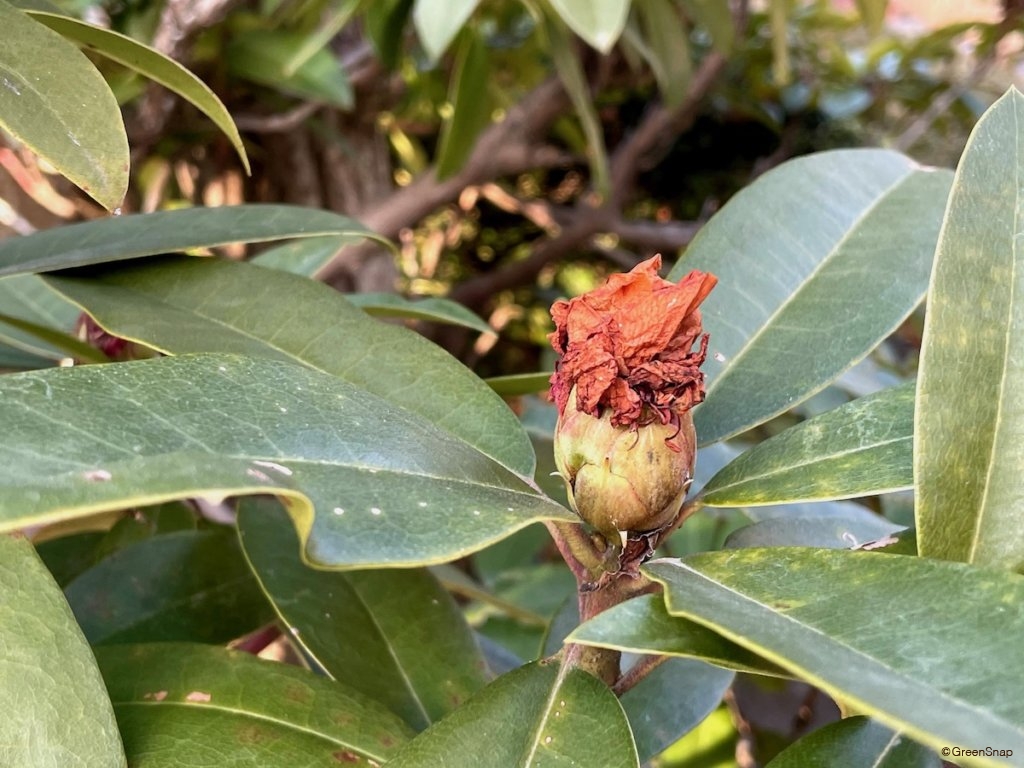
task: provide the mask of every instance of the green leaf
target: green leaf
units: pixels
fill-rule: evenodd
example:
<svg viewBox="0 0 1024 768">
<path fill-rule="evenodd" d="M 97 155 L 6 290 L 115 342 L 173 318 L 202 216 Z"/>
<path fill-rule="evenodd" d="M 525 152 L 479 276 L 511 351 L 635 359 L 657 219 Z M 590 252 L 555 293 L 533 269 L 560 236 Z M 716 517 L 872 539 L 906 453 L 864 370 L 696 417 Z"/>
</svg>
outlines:
<svg viewBox="0 0 1024 768">
<path fill-rule="evenodd" d="M 732 532 L 726 539 L 725 546 L 731 548 L 782 546 L 795 546 L 840 549 L 851 549 L 861 547 L 873 549 L 892 539 L 893 544 L 896 540 L 892 535 L 905 529 L 865 509 L 863 514 L 855 516 L 815 517 L 779 517 L 760 521 Z"/>
<path fill-rule="evenodd" d="M 552 371 L 538 373 L 514 374 L 488 378 L 484 380 L 496 393 L 504 397 L 509 397 L 539 393 L 545 391 L 549 388 Z"/>
<path fill-rule="evenodd" d="M 477 7 L 479 0 L 415 0 L 412 12 L 413 22 L 423 47 L 430 58 L 436 61 L 442 55 Z"/>
<path fill-rule="evenodd" d="M 129 174 L 129 148 L 120 109 L 109 87 L 85 55 L 61 36 L 5 2 L 0 0 L 0 26 L 5 32 L 0 38 L 0 126 L 28 147 L 107 209 L 114 209 L 120 204 L 127 190 Z"/>
<path fill-rule="evenodd" d="M 234 536 L 224 531 L 182 531 L 148 538 L 118 551 L 75 578 L 66 586 L 65 593 L 82 631 L 92 644 L 187 640 L 199 642 L 222 643 L 240 637 L 266 622 L 271 613 L 255 579 L 250 571 Z"/>
<path fill-rule="evenodd" d="M 644 40 L 648 48 L 646 57 L 654 74 L 666 105 L 671 108 L 679 106 L 684 100 L 689 90 L 692 68 L 687 27 L 680 17 L 678 9 L 671 0 L 636 0 L 635 4 L 644 32 Z"/>
<path fill-rule="evenodd" d="M 735 25 L 728 0 L 683 0 L 684 7 L 693 18 L 697 25 L 705 29 L 711 37 L 714 48 L 724 54 L 729 54 L 733 47 L 735 35 Z"/>
<path fill-rule="evenodd" d="M 0 279 L 0 306 L 5 314 L 34 324 L 69 333 L 73 331 L 81 310 L 65 300 L 38 277 L 33 275 L 16 275 Z M 47 343 L 37 335 L 8 327 L 0 329 L 0 341 L 20 349 L 55 361 L 67 355 L 65 350 Z"/>
<path fill-rule="evenodd" d="M 940 768 L 941 762 L 935 753 L 880 724 L 862 716 L 854 716 L 822 727 L 784 750 L 769 763 L 767 768 L 827 768 L 835 764 L 837 756 L 841 756 L 843 765 L 849 768 Z"/>
<path fill-rule="evenodd" d="M 380 60 L 389 72 L 396 69 L 402 49 L 403 33 L 413 5 L 413 0 L 376 0 L 367 5 L 364 12 L 366 33 L 372 42 Z"/>
<path fill-rule="evenodd" d="M 959 560 L 1015 570 L 1024 569 L 1024 528 L 1021 524 L 1021 499 L 1024 492 L 1024 439 L 1024 403 L 1019 394 L 1024 384 L 1024 255 L 1020 240 L 1020 222 L 1024 215 L 1024 153 L 1022 149 L 1024 97 L 1012 87 L 981 119 L 971 135 L 957 171 L 937 251 L 926 316 L 917 395 L 915 461 L 918 543 L 922 556 Z"/>
<path fill-rule="evenodd" d="M 732 672 L 694 660 L 673 658 L 662 663 L 620 698 L 630 724 L 641 763 L 645 763 L 666 749 L 704 720 L 719 704 L 734 678 Z"/>
<path fill-rule="evenodd" d="M 425 569 L 344 572 L 316 571 L 301 562 L 299 542 L 292 524 L 280 506 L 269 500 L 245 500 L 238 518 L 239 535 L 254 572 L 294 639 L 329 676 L 382 703 L 419 731 L 457 707 L 485 684 L 485 663 L 455 601 Z"/>
<path fill-rule="evenodd" d="M 181 643 L 98 647 L 96 657 L 111 696 L 131 766 L 197 766 L 214 760 L 216 765 L 232 768 L 247 766 L 316 766 L 383 763 L 412 735 L 406 726 L 377 703 L 340 684 L 297 667 L 258 659 L 248 654 L 214 647 Z"/>
<path fill-rule="evenodd" d="M 269 249 L 249 259 L 249 263 L 268 268 L 276 269 L 312 278 L 319 269 L 329 262 L 343 247 L 351 242 L 350 238 L 343 236 L 329 236 L 327 237 L 312 237 L 294 241 Z"/>
<path fill-rule="evenodd" d="M 448 299 L 432 297 L 409 299 L 390 293 L 358 293 L 345 294 L 345 298 L 371 316 L 378 317 L 415 319 L 457 325 L 484 333 L 495 334 L 495 330 L 477 315 L 463 305 Z"/>
<path fill-rule="evenodd" d="M 542 518 L 575 519 L 569 511 L 538 494 L 525 481 L 426 420 L 335 377 L 284 362 L 228 356 L 190 356 L 0 376 L 0 420 L 5 430 L 0 450 L 0 531 L 175 498 L 215 495 L 275 493 L 284 497 L 311 560 L 324 565 L 353 566 L 430 564 L 463 556 Z"/>
<path fill-rule="evenodd" d="M 456 54 L 454 70 L 451 79 L 446 107 L 448 113 L 442 125 L 436 164 L 437 179 L 445 179 L 460 171 L 473 150 L 478 136 L 491 123 L 492 105 L 489 90 L 489 83 L 491 75 L 489 50 L 483 37 L 471 27 L 467 27 L 461 36 Z"/>
<path fill-rule="evenodd" d="M 702 445 L 728 438 L 763 422 L 810 397 L 867 354 L 911 312 L 924 295 L 951 175 L 922 167 L 900 154 L 883 150 L 840 150 L 799 158 L 770 171 L 739 193 L 703 228 L 669 277 L 677 280 L 693 268 L 712 272 L 720 282 L 702 306 L 704 323 L 711 336 L 707 363 L 707 398 L 693 414 Z"/>
<path fill-rule="evenodd" d="M 744 648 L 723 638 L 719 634 L 689 620 L 669 615 L 661 595 L 646 595 L 620 603 L 582 624 L 569 635 L 567 642 L 606 648 L 635 653 L 668 655 L 707 662 L 724 669 L 761 675 L 788 677 L 787 673 Z"/>
<path fill-rule="evenodd" d="M 1024 755 L 1024 701 L 1019 694 L 1019 670 L 1024 668 L 1024 646 L 1018 640 L 1024 628 L 1024 581 L 1015 575 L 942 561 L 861 551 L 770 548 L 736 550 L 692 556 L 683 561 L 656 561 L 644 567 L 650 576 L 665 584 L 669 613 L 699 622 L 781 666 L 858 711 L 929 746 L 986 745 Z M 963 757 L 963 766 L 997 766 L 1002 762 L 985 757 Z M 963 664 L 965 650 L 971 652 L 971 664 Z"/>
<path fill-rule="evenodd" d="M 336 0 L 315 31 L 304 34 L 304 40 L 289 60 L 285 62 L 283 69 L 286 77 L 292 77 L 317 54 L 324 50 L 330 51 L 329 45 L 334 38 L 349 22 L 360 4 L 360 0 Z M 344 76 L 344 71 L 339 65 L 339 68 Z"/>
<path fill-rule="evenodd" d="M 95 563 L 95 553 L 98 545 L 105 536 L 103 532 L 91 531 L 49 540 L 36 544 L 37 553 L 52 575 L 57 584 L 63 588 L 68 583 Z"/>
<path fill-rule="evenodd" d="M 323 210 L 284 205 L 248 204 L 228 207 L 182 209 L 145 214 L 118 216 L 58 227 L 24 236 L 0 241 L 0 275 L 48 271 L 240 242 L 258 242 L 339 234 L 354 243 L 367 238 L 380 239 L 353 219 Z"/>
<path fill-rule="evenodd" d="M 593 47 L 604 54 L 608 54 L 620 37 L 625 26 L 631 0 L 551 0 L 551 4 L 562 19 L 571 29 Z"/>
<path fill-rule="evenodd" d="M 545 13 L 542 21 L 544 33 L 547 39 L 547 46 L 559 76 L 580 121 L 586 143 L 583 149 L 588 158 L 594 188 L 602 197 L 610 194 L 610 178 L 609 163 L 601 123 L 591 96 L 589 85 L 573 48 L 573 41 L 559 20 Z"/>
<path fill-rule="evenodd" d="M 250 173 L 249 161 L 240 136 L 228 110 L 216 95 L 196 76 L 177 62 L 154 49 L 117 32 L 88 24 L 62 14 L 34 11 L 29 14 L 36 20 L 63 36 L 158 83 L 187 101 L 212 120 L 231 142 L 245 167 L 246 173 Z"/>
<path fill-rule="evenodd" d="M 0 704 L 4 712 L 0 732 L 0 765 L 22 768 L 105 768 L 122 768 L 125 759 L 109 699 L 89 647 L 57 586 L 27 540 L 0 535 L 0 628 Z"/>
<path fill-rule="evenodd" d="M 11 333 L 18 333 L 35 339 L 53 349 L 62 352 L 64 356 L 74 357 L 82 361 L 91 363 L 108 362 L 109 358 L 100 350 L 82 341 L 76 337 L 11 315 L 0 313 L 0 338 Z"/>
<path fill-rule="evenodd" d="M 425 418 L 523 476 L 531 476 L 535 462 L 531 444 L 511 410 L 472 373 L 443 350 L 408 329 L 386 325 L 367 317 L 331 288 L 306 278 L 226 260 L 173 257 L 96 270 L 92 279 L 48 277 L 57 289 L 90 312 L 107 331 L 170 354 L 228 352 L 287 360 L 336 376 Z"/>
<path fill-rule="evenodd" d="M 910 383 L 858 399 L 787 429 L 742 454 L 718 473 L 704 486 L 701 495 L 705 504 L 720 507 L 735 507 L 860 497 L 908 488 L 913 486 L 913 436 L 914 384 Z"/>
<path fill-rule="evenodd" d="M 228 45 L 225 53 L 228 71 L 237 76 L 291 95 L 322 102 L 347 110 L 353 106 L 353 93 L 344 69 L 329 48 L 321 48 L 292 73 L 288 72 L 289 64 L 302 52 L 309 37 L 308 33 L 277 30 L 250 29 L 236 33 Z"/>
<path fill-rule="evenodd" d="M 578 669 L 561 669 L 557 662 L 540 661 L 529 664 L 499 678 L 450 715 L 408 743 L 388 762 L 388 768 L 423 768 L 440 765 L 522 767 L 532 766 L 625 768 L 638 766 L 636 750 L 626 717 L 616 697 L 602 682 Z"/>
<path fill-rule="evenodd" d="M 888 2 L 888 0 L 855 0 L 858 10 L 863 21 L 869 32 L 873 35 L 878 35 L 881 31 L 884 23 Z"/>
</svg>

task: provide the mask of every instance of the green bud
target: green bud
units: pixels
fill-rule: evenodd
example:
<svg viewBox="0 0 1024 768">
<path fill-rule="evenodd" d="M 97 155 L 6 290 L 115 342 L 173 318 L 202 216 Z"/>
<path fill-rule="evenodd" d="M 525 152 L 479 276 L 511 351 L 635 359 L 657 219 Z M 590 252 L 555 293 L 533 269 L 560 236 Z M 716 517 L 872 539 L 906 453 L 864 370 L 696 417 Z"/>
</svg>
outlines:
<svg viewBox="0 0 1024 768">
<path fill-rule="evenodd" d="M 679 416 L 679 428 L 656 421 L 643 426 L 619 427 L 612 424 L 611 414 L 605 411 L 599 419 L 576 409 L 576 394 L 574 388 L 562 413 L 555 431 L 554 454 L 557 467 L 566 485 L 570 503 L 579 516 L 611 542 L 619 542 L 621 532 L 645 532 L 659 529 L 673 522 L 679 514 L 693 475 L 696 450 L 696 437 L 691 415 L 688 411 Z"/>
</svg>

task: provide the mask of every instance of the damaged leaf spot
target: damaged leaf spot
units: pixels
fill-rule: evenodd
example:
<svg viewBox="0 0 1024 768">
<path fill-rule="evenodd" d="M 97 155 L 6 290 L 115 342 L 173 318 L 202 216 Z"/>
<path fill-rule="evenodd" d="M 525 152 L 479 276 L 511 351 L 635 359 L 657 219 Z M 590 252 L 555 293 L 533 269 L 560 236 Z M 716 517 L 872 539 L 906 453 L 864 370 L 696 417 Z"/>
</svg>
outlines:
<svg viewBox="0 0 1024 768">
<path fill-rule="evenodd" d="M 186 702 L 199 703 L 206 703 L 210 702 L 212 697 L 210 693 L 198 691 L 192 691 L 185 698 Z"/>
</svg>

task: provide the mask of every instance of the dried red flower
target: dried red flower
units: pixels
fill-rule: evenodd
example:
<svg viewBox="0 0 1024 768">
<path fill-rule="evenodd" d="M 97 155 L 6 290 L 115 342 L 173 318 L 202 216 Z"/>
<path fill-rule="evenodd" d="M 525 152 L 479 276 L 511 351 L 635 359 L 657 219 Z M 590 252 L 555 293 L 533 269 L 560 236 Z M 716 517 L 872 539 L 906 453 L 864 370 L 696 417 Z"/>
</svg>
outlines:
<svg viewBox="0 0 1024 768">
<path fill-rule="evenodd" d="M 700 367 L 706 356 L 708 336 L 704 334 L 698 307 L 717 283 L 716 276 L 694 270 L 676 284 L 658 277 L 662 257 L 654 256 L 627 273 L 612 276 L 604 285 L 579 297 L 554 303 L 551 312 L 557 328 L 548 338 L 561 357 L 551 381 L 551 394 L 562 414 L 575 387 L 577 409 L 597 418 L 608 408 L 613 426 L 638 427 L 655 421 L 678 426 L 680 416 L 704 399 L 704 377 Z M 699 339 L 698 350 L 692 350 Z"/>
</svg>

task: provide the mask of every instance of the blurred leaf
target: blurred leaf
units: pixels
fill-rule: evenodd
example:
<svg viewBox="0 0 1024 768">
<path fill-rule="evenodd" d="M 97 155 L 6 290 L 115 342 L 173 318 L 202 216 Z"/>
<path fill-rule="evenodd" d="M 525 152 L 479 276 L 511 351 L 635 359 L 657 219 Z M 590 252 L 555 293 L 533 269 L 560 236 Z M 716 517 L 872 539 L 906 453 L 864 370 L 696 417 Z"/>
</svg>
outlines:
<svg viewBox="0 0 1024 768">
<path fill-rule="evenodd" d="M 228 260 L 173 257 L 93 270 L 91 279 L 55 277 L 49 280 L 57 289 L 90 312 L 102 327 L 115 335 L 137 341 L 168 354 L 207 352 L 235 353 L 286 360 L 336 376 L 428 420 L 525 477 L 531 476 L 535 462 L 531 445 L 512 411 L 470 371 L 434 344 L 407 329 L 382 324 L 367 317 L 329 287 L 309 279 Z"/>
<path fill-rule="evenodd" d="M 917 396 L 915 462 L 918 543 L 922 556 L 958 560 L 1014 570 L 1024 568 L 1024 528 L 1021 524 L 1021 499 L 1024 492 L 1024 400 L 1019 396 L 1024 383 L 1024 262 L 1019 226 L 1024 214 L 1024 154 L 1022 150 L 1024 97 L 1012 87 L 986 114 L 973 131 L 957 171 L 936 256 L 926 316 Z"/>
<path fill-rule="evenodd" d="M 683 4 L 687 11 L 693 18 L 697 25 L 706 30 L 711 37 L 714 48 L 721 53 L 729 54 L 733 47 L 735 35 L 735 25 L 728 0 L 683 0 Z"/>
<path fill-rule="evenodd" d="M 828 768 L 834 765 L 838 755 L 846 768 L 940 768 L 942 762 L 935 753 L 880 724 L 862 716 L 854 716 L 825 726 L 804 737 L 778 755 L 768 764 L 767 768 Z"/>
<path fill-rule="evenodd" d="M 197 766 L 215 760 L 215 765 L 233 768 L 248 766 L 316 766 L 383 763 L 412 735 L 405 725 L 380 705 L 337 682 L 325 679 L 301 668 L 255 658 L 248 654 L 219 648 L 183 643 L 149 644 L 98 647 L 97 660 L 110 693 L 131 766 Z"/>
<path fill-rule="evenodd" d="M 497 679 L 461 707 L 404 746 L 388 763 L 388 768 L 418 768 L 443 765 L 520 767 L 535 766 L 599 766 L 603 768 L 636 767 L 638 763 L 635 746 L 623 709 L 614 695 L 602 682 L 578 669 L 561 669 L 557 662 L 540 661 L 526 665 Z"/>
<path fill-rule="evenodd" d="M 129 155 L 127 138 L 119 107 L 106 82 L 85 55 L 63 37 L 4 1 L 0 1 L 0 66 L 0 126 L 42 158 L 107 209 L 114 209 L 120 204 L 127 190 L 129 173 Z"/>
<path fill-rule="evenodd" d="M 409 299 L 390 293 L 356 293 L 344 295 L 347 300 L 373 317 L 404 318 L 429 321 L 460 326 L 483 333 L 494 334 L 495 330 L 476 314 L 461 304 L 452 300 L 434 297 Z"/>
<path fill-rule="evenodd" d="M 620 698 L 630 724 L 641 763 L 646 763 L 699 724 L 718 706 L 734 678 L 733 672 L 690 659 L 672 658 L 662 663 Z"/>
<path fill-rule="evenodd" d="M 335 0 L 331 5 L 336 7 L 325 10 L 324 17 L 315 31 L 304 35 L 305 40 L 294 53 L 291 58 L 284 62 L 283 71 L 285 77 L 292 78 L 318 54 L 325 50 L 331 52 L 329 45 L 334 38 L 348 23 L 358 8 L 361 0 Z"/>
<path fill-rule="evenodd" d="M 224 531 L 183 531 L 148 538 L 118 551 L 79 575 L 66 586 L 65 593 L 83 632 L 92 644 L 187 640 L 199 642 L 223 643 L 241 636 L 265 623 L 271 615 L 270 609 L 242 554 L 235 537 Z"/>
<path fill-rule="evenodd" d="M 215 208 L 192 208 L 112 217 L 58 227 L 24 236 L 0 241 L 0 275 L 50 271 L 171 252 L 243 242 L 258 242 L 339 234 L 354 243 L 379 237 L 354 220 L 328 211 L 285 205 L 248 204 Z"/>
<path fill-rule="evenodd" d="M 302 53 L 309 38 L 308 33 L 279 30 L 249 29 L 235 33 L 228 44 L 225 55 L 229 72 L 239 77 L 298 97 L 326 103 L 348 111 L 353 105 L 353 94 L 347 76 L 340 63 L 329 48 L 320 48 L 292 73 L 288 71 L 289 65 Z"/>
<path fill-rule="evenodd" d="M 4 712 L 0 732 L 0 765 L 21 768 L 122 768 L 125 759 L 110 702 L 87 643 L 59 589 L 27 540 L 0 535 L 0 625 L 0 704 Z"/>
<path fill-rule="evenodd" d="M 887 540 L 891 535 L 904 529 L 880 516 L 872 513 L 865 509 L 863 515 L 852 517 L 784 517 L 763 520 L 733 532 L 727 537 L 725 548 L 737 548 L 783 546 L 795 546 L 840 549 L 851 549 Z"/>
<path fill-rule="evenodd" d="M 776 86 L 781 88 L 791 83 L 792 73 L 789 46 L 788 18 L 793 0 L 768 0 L 771 35 L 770 36 L 773 56 L 772 65 L 772 77 Z"/>
<path fill-rule="evenodd" d="M 379 58 L 385 67 L 390 71 L 396 69 L 401 52 L 405 26 L 413 6 L 413 0 L 376 0 L 372 3 L 368 3 L 365 10 L 365 22 L 367 35 L 373 43 Z"/>
<path fill-rule="evenodd" d="M 618 40 L 624 28 L 630 6 L 630 0 L 551 0 L 551 4 L 565 23 L 589 44 L 604 54 L 608 54 Z"/>
<path fill-rule="evenodd" d="M 817 392 L 867 354 L 913 310 L 925 293 L 944 203 L 952 177 L 947 172 L 924 168 L 898 153 L 882 150 L 840 150 L 799 158 L 774 169 L 737 194 L 700 232 L 669 277 L 677 280 L 693 268 L 708 271 L 718 276 L 720 283 L 701 307 L 706 329 L 712 334 L 706 365 L 707 397 L 694 414 L 699 439 L 704 445 L 738 434 L 783 412 Z"/>
<path fill-rule="evenodd" d="M 662 654 L 704 661 L 728 670 L 773 676 L 788 676 L 780 668 L 722 637 L 715 632 L 686 619 L 668 615 L 662 595 L 644 595 L 616 605 L 581 625 L 568 636 L 566 641 L 642 654 Z"/>
<path fill-rule="evenodd" d="M 460 705 L 485 684 L 485 664 L 471 632 L 453 599 L 426 570 L 396 569 L 342 573 L 312 569 L 301 561 L 299 540 L 287 515 L 273 500 L 244 500 L 238 519 L 239 534 L 246 555 L 261 584 L 292 636 L 329 676 L 382 703 L 419 731 Z"/>
<path fill-rule="evenodd" d="M 648 60 L 657 81 L 666 106 L 672 108 L 679 106 L 688 94 L 692 70 L 688 37 L 688 30 L 672 0 L 635 0 L 634 4 L 641 21 L 644 32 L 644 38 L 649 50 Z"/>
<path fill-rule="evenodd" d="M 515 374 L 493 377 L 484 380 L 496 393 L 504 397 L 511 397 L 544 392 L 549 388 L 552 371 L 536 373 Z"/>
<path fill-rule="evenodd" d="M 586 142 L 582 149 L 587 155 L 592 176 L 592 186 L 603 197 L 610 193 L 610 181 L 607 152 L 604 141 L 603 130 L 592 99 L 588 82 L 574 51 L 573 42 L 561 22 L 545 14 L 543 18 L 543 26 L 549 52 L 553 60 L 560 79 L 569 96 L 581 125 Z"/>
<path fill-rule="evenodd" d="M 438 179 L 445 179 L 460 171 L 475 147 L 477 137 L 491 123 L 492 105 L 489 90 L 491 73 L 488 47 L 482 36 L 470 26 L 461 33 L 450 83 L 446 107 L 449 111 L 442 125 L 436 163 L 436 172 Z"/>
<path fill-rule="evenodd" d="M 38 277 L 33 275 L 17 275 L 0 279 L 0 306 L 5 314 L 42 326 L 71 333 L 80 314 L 80 310 L 65 300 Z M 25 351 L 53 360 L 58 360 L 67 355 L 63 350 L 47 343 L 34 335 L 8 327 L 0 329 L 0 341 Z"/>
<path fill-rule="evenodd" d="M 1019 670 L 1024 668 L 1024 647 L 1017 641 L 1024 628 L 1024 581 L 1015 575 L 930 559 L 865 552 L 772 547 L 695 555 L 683 561 L 656 561 L 644 566 L 649 575 L 665 584 L 669 613 L 697 621 L 772 661 L 853 708 L 932 747 L 978 743 L 1024 755 L 1024 700 L 1019 696 Z M 963 757 L 963 766 L 998 766 L 1001 761 L 985 757 Z M 971 665 L 963 664 L 964 652 L 971 652 Z"/>
<path fill-rule="evenodd" d="M 0 421 L 6 430 L 0 446 L 0 531 L 165 500 L 205 495 L 280 494 L 295 521 L 309 559 L 322 564 L 356 566 L 430 564 L 462 556 L 542 518 L 575 519 L 571 512 L 536 493 L 525 481 L 429 422 L 340 379 L 288 363 L 231 356 L 200 355 L 0 376 Z"/>
<path fill-rule="evenodd" d="M 414 0 L 412 14 L 413 22 L 423 47 L 430 58 L 436 60 L 440 58 L 456 35 L 463 27 L 479 3 L 479 0 Z"/>
<path fill-rule="evenodd" d="M 913 487 L 913 432 L 914 384 L 910 383 L 858 399 L 788 429 L 746 451 L 714 476 L 702 489 L 702 498 L 706 505 L 732 507 L 816 500 L 826 500 L 859 497 Z"/>
<path fill-rule="evenodd" d="M 860 15 L 866 27 L 871 35 L 877 35 L 881 32 L 884 22 L 887 8 L 888 0 L 855 0 Z"/>
<path fill-rule="evenodd" d="M 59 13 L 49 13 L 34 11 L 31 16 L 54 31 L 96 53 L 122 65 L 165 87 L 191 104 L 213 121 L 229 140 L 239 156 L 247 173 L 251 173 L 249 161 L 240 136 L 228 110 L 216 95 L 196 76 L 177 62 L 154 49 L 117 32 L 92 25 Z"/>
</svg>

